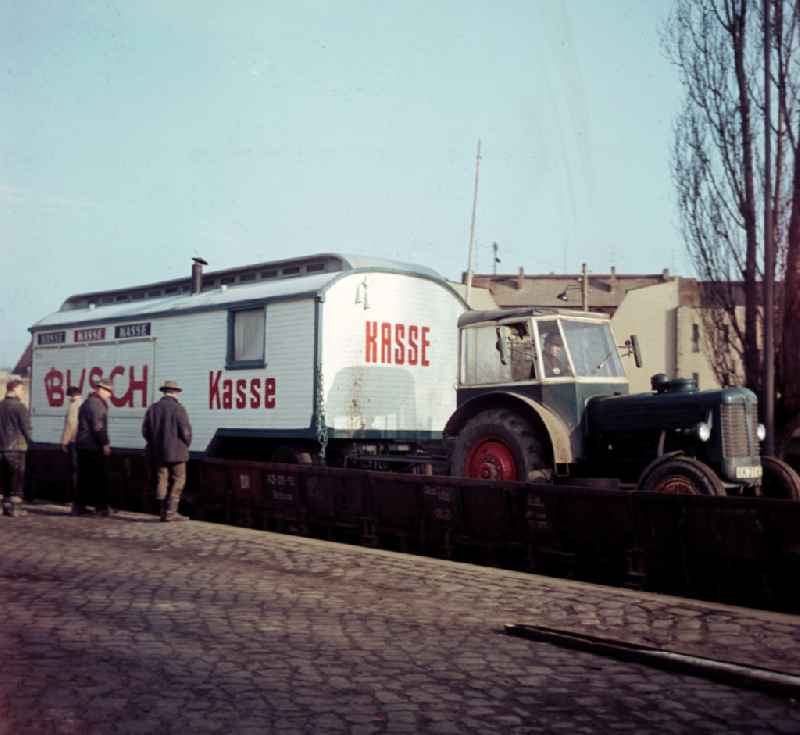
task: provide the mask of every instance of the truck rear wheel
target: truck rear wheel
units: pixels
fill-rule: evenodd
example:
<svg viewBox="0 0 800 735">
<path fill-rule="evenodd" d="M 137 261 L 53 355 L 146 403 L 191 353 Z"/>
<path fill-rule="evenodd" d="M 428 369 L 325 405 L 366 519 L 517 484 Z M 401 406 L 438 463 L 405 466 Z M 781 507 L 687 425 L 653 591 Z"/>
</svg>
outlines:
<svg viewBox="0 0 800 735">
<path fill-rule="evenodd" d="M 724 487 L 720 479 L 712 469 L 703 463 L 691 457 L 675 456 L 658 458 L 648 466 L 642 474 L 639 483 L 639 491 L 644 492 L 667 494 L 690 495 L 725 495 Z"/>
<path fill-rule="evenodd" d="M 541 442 L 530 423 L 512 411 L 500 408 L 481 412 L 469 420 L 456 439 L 451 459 L 451 471 L 453 475 L 478 479 L 509 481 L 548 480 L 550 476 Z"/>
<path fill-rule="evenodd" d="M 768 498 L 785 499 L 800 501 L 800 477 L 796 471 L 784 461 L 771 456 L 761 456 L 761 462 L 763 469 L 763 475 L 761 489 L 761 495 Z"/>
</svg>

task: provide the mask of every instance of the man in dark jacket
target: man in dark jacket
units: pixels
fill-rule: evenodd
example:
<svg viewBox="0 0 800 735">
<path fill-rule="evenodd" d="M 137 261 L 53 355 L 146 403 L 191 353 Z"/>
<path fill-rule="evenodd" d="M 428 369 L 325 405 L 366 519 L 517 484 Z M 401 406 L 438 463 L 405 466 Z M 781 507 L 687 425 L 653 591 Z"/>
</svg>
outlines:
<svg viewBox="0 0 800 735">
<path fill-rule="evenodd" d="M 31 438 L 31 430 L 30 415 L 22 400 L 24 396 L 24 385 L 21 380 L 11 379 L 6 386 L 6 397 L 0 404 L 0 494 L 2 498 L 3 515 L 13 517 L 21 516 L 27 514 L 22 508 L 24 487 L 26 454 Z"/>
<path fill-rule="evenodd" d="M 142 426 L 142 434 L 147 443 L 147 453 L 157 478 L 156 494 L 161 506 L 161 521 L 167 522 L 189 520 L 178 512 L 179 502 L 186 480 L 186 463 L 189 458 L 189 448 L 192 437 L 192 429 L 186 409 L 178 400 L 178 394 L 183 390 L 173 381 L 165 381 L 161 388 L 163 396 L 159 401 L 148 408 Z"/>
<path fill-rule="evenodd" d="M 111 448 L 108 433 L 108 401 L 112 394 L 112 384 L 102 379 L 96 385 L 94 391 L 80 407 L 78 417 L 78 427 L 76 441 L 78 457 L 78 485 L 77 496 L 72 508 L 73 515 L 82 515 L 92 513 L 86 506 L 94 504 L 95 512 L 99 515 L 108 517 L 114 514 L 108 503 L 109 479 L 109 459 Z"/>
</svg>

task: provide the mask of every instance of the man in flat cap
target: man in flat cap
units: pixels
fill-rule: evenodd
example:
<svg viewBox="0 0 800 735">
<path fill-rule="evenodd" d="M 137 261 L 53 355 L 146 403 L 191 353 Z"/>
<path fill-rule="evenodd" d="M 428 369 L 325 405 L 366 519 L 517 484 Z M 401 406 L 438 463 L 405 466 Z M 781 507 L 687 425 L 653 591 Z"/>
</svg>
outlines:
<svg viewBox="0 0 800 735">
<path fill-rule="evenodd" d="M 148 408 L 142 426 L 142 434 L 147 443 L 147 453 L 157 479 L 156 494 L 160 504 L 160 518 L 162 522 L 184 521 L 189 519 L 178 513 L 180 498 L 186 482 L 186 464 L 189 458 L 189 448 L 192 437 L 192 428 L 185 407 L 179 402 L 179 394 L 182 390 L 175 381 L 166 380 L 160 389 L 164 396 Z"/>
<path fill-rule="evenodd" d="M 108 504 L 109 481 L 109 460 L 111 449 L 108 433 L 108 403 L 113 391 L 112 384 L 104 379 L 96 383 L 94 390 L 80 407 L 78 415 L 78 425 L 76 441 L 78 457 L 78 490 L 71 512 L 76 515 L 92 514 L 87 505 L 93 505 L 95 514 L 109 518 L 114 513 Z"/>
<path fill-rule="evenodd" d="M 13 379 L 6 384 L 6 397 L 0 404 L 0 495 L 2 499 L 3 515 L 13 517 L 21 516 L 26 514 L 22 507 L 24 489 L 26 454 L 31 438 L 31 428 L 30 415 L 23 401 L 24 395 L 24 385 L 21 380 Z"/>
</svg>

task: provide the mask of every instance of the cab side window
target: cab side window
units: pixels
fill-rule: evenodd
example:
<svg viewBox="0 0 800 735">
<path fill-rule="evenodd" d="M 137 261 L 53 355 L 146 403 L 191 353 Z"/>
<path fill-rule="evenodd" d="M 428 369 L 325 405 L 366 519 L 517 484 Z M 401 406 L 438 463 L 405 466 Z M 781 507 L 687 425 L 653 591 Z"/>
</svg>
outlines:
<svg viewBox="0 0 800 735">
<path fill-rule="evenodd" d="M 494 325 L 484 325 L 462 329 L 461 360 L 461 382 L 466 385 L 482 385 L 504 383 L 510 380 L 511 373 L 505 344 L 501 340 L 501 328 Z"/>
<path fill-rule="evenodd" d="M 466 385 L 508 384 L 507 383 L 536 379 L 535 348 L 530 330 L 526 322 L 499 325 L 494 324 L 467 328 L 462 331 L 461 382 Z"/>
<path fill-rule="evenodd" d="M 505 325 L 501 328 L 504 332 L 507 341 L 512 381 L 516 382 L 536 379 L 535 348 L 531 333 L 526 322 L 521 322 Z"/>
</svg>

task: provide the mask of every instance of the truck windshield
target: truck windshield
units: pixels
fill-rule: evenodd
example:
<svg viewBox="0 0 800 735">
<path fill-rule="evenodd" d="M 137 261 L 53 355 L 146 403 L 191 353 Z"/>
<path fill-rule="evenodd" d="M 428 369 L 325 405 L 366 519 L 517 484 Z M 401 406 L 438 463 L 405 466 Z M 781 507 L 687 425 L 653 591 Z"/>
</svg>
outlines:
<svg viewBox="0 0 800 735">
<path fill-rule="evenodd" d="M 624 372 L 612 334 L 608 324 L 566 320 L 562 319 L 561 324 L 577 376 L 586 377 L 624 377 Z"/>
</svg>

